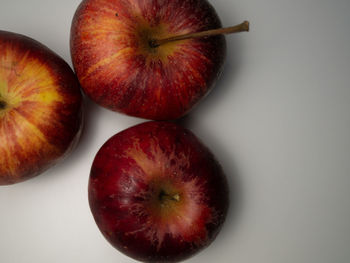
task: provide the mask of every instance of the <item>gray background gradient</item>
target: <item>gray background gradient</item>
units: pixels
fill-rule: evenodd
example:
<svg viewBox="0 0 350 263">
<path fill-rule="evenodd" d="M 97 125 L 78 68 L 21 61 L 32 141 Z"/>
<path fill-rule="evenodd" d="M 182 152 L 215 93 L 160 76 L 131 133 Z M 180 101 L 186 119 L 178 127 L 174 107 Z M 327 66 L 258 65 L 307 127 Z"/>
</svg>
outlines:
<svg viewBox="0 0 350 263">
<path fill-rule="evenodd" d="M 235 201 L 222 231 L 211 246 L 187 262 L 194 263 L 212 262 L 223 263 L 350 263 L 350 86 L 350 0 L 211 0 L 226 27 L 248 19 L 251 23 L 251 32 L 227 37 L 228 49 L 227 60 L 223 75 L 212 92 L 183 122 L 209 146 L 223 165 L 229 179 Z M 114 249 L 104 239 L 95 225 L 88 206 L 87 185 L 91 163 L 99 147 L 112 135 L 143 120 L 113 113 L 87 101 L 85 132 L 78 147 L 66 160 L 37 178 L 15 185 L 0 188 L 0 263 L 96 263 L 135 262 Z M 47 45 L 70 63 L 69 42 L 70 23 L 80 0 L 0 0 L 0 28 L 28 35 Z"/>
</svg>

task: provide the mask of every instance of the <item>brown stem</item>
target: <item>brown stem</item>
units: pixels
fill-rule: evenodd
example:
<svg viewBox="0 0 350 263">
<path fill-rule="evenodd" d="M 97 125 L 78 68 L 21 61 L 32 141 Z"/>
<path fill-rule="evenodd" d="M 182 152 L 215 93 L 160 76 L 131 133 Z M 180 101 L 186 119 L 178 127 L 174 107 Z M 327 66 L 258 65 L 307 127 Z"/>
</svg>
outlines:
<svg viewBox="0 0 350 263">
<path fill-rule="evenodd" d="M 228 34 L 249 31 L 249 23 L 248 21 L 244 21 L 244 22 L 235 26 L 210 30 L 199 32 L 186 34 L 182 35 L 174 36 L 168 38 L 162 39 L 154 39 L 150 41 L 150 45 L 155 48 L 159 46 L 170 42 L 188 39 L 206 37 L 224 34 Z"/>
</svg>

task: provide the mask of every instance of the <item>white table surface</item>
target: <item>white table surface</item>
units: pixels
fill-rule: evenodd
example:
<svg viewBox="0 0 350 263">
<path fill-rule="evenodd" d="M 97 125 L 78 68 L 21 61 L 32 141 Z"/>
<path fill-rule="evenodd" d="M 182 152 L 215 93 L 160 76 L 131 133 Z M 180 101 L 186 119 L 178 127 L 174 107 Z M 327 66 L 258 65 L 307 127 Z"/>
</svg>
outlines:
<svg viewBox="0 0 350 263">
<path fill-rule="evenodd" d="M 248 19 L 251 23 L 251 32 L 227 37 L 228 47 L 227 61 L 222 77 L 213 91 L 186 119 L 185 124 L 209 146 L 223 165 L 231 185 L 236 181 L 239 194 L 237 209 L 231 209 L 221 233 L 211 246 L 186 262 L 197 263 L 209 262 L 224 263 L 349 263 L 350 257 L 350 79 L 350 0 L 211 0 L 226 27 Z M 63 162 L 36 178 L 20 184 L 0 188 L 0 263 L 116 263 L 136 262 L 117 251 L 103 238 L 95 224 L 89 209 L 87 197 L 87 184 L 91 163 L 99 147 L 113 134 L 145 120 L 125 116 L 106 110 L 87 100 L 86 124 L 84 133 L 77 149 Z M 69 33 L 71 20 L 80 0 L 0 0 L 0 28 L 30 36 L 47 45 L 71 64 L 69 49 Z"/>
</svg>

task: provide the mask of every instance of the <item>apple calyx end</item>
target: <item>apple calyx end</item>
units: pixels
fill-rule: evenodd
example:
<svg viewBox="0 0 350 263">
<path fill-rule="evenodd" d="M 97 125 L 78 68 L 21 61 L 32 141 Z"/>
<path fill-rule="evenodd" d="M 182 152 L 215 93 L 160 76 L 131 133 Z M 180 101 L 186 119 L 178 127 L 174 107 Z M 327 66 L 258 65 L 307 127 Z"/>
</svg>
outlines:
<svg viewBox="0 0 350 263">
<path fill-rule="evenodd" d="M 7 106 L 7 103 L 4 101 L 0 100 L 0 110 L 4 110 Z"/>
<path fill-rule="evenodd" d="M 180 195 L 177 193 L 173 195 L 172 194 L 168 194 L 168 193 L 162 190 L 161 192 L 160 190 L 159 197 L 158 195 L 159 200 L 161 203 L 162 204 L 166 203 L 168 201 L 172 201 L 179 202 L 180 200 Z"/>
</svg>

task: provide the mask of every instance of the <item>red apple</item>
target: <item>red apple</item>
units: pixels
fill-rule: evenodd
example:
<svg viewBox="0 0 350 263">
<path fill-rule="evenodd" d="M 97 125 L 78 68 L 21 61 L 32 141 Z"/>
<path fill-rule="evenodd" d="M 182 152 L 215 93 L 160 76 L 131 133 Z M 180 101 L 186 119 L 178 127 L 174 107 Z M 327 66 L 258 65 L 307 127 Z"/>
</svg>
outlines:
<svg viewBox="0 0 350 263">
<path fill-rule="evenodd" d="M 205 0 L 83 0 L 77 10 L 73 19 L 71 30 L 71 54 L 74 67 L 83 89 L 90 98 L 99 104 L 112 110 L 139 117 L 157 120 L 166 120 L 180 118 L 192 109 L 194 105 L 210 91 L 221 72 L 226 50 L 225 38 L 221 35 L 206 37 L 200 35 L 177 38 L 172 37 L 221 27 L 220 21 L 213 7 Z M 247 22 L 244 27 L 234 32 L 247 30 Z"/>
<path fill-rule="evenodd" d="M 0 157 L 0 185 L 13 184 L 30 178 L 42 172 L 54 164 L 72 149 L 79 137 L 82 119 L 82 98 L 78 81 L 70 67 L 60 57 L 43 45 L 34 40 L 19 34 L 4 31 L 0 31 Z"/>
<path fill-rule="evenodd" d="M 108 140 L 98 152 L 92 165 L 89 184 L 89 200 L 92 213 L 99 228 L 107 240 L 116 248 L 123 253 L 137 260 L 149 262 L 174 262 L 188 258 L 210 244 L 218 233 L 224 221 L 229 203 L 227 182 L 221 167 L 212 154 L 196 137 L 193 133 L 175 124 L 166 122 L 149 122 L 132 127 L 117 134 Z"/>
</svg>

